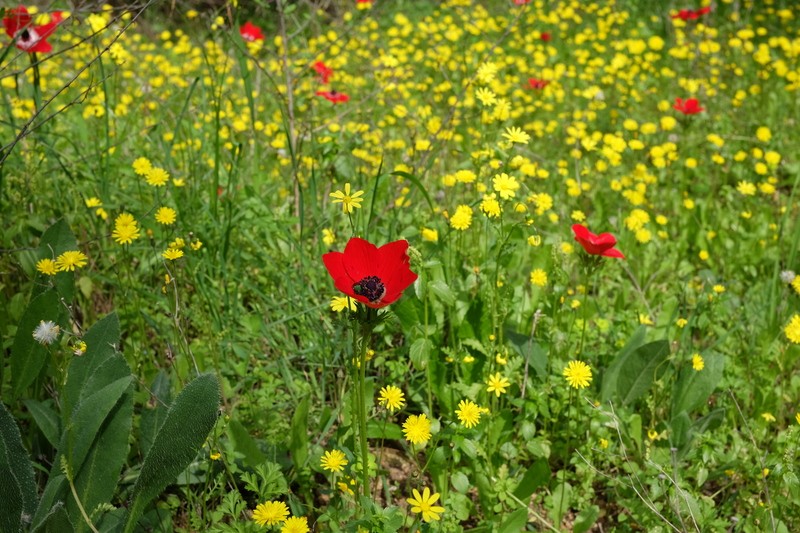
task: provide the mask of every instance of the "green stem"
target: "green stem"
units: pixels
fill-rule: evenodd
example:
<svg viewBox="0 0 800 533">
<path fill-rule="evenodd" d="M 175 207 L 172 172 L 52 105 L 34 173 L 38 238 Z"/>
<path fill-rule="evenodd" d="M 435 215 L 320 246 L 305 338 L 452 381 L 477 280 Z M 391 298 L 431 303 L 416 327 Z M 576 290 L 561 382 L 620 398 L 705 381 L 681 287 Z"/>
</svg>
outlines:
<svg viewBox="0 0 800 533">
<path fill-rule="evenodd" d="M 563 472 L 561 488 L 559 501 L 558 518 L 560 524 L 563 517 L 563 508 L 566 480 L 567 470 L 569 466 L 570 454 L 570 448 L 571 432 L 567 431 L 567 442 L 564 466 L 562 472 Z M 573 398 L 574 389 L 570 386 L 569 394 L 569 398 L 567 410 L 567 421 L 569 421 Z"/>
<path fill-rule="evenodd" d="M 362 474 L 363 494 L 369 498 L 370 497 L 368 453 L 368 445 L 366 431 L 366 389 L 365 383 L 366 379 L 366 356 L 368 348 L 369 328 L 364 327 L 362 341 L 362 348 L 359 360 L 359 378 L 358 382 L 360 415 L 359 418 L 359 432 L 362 460 Z"/>
<path fill-rule="evenodd" d="M 586 274 L 584 278 L 584 295 L 582 307 L 583 307 L 583 312 L 582 329 L 579 347 L 578 351 L 576 355 L 580 357 L 583 353 L 584 344 L 588 318 L 588 296 L 590 287 L 590 283 L 593 279 L 594 270 L 586 270 Z"/>
</svg>

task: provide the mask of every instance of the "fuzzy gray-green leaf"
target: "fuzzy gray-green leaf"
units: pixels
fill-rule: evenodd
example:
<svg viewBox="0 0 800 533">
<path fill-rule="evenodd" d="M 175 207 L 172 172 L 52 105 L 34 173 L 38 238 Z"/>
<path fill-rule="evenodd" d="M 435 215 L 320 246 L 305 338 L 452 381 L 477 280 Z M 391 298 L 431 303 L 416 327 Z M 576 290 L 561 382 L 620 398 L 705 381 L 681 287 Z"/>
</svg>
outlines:
<svg viewBox="0 0 800 533">
<path fill-rule="evenodd" d="M 35 510 L 36 500 L 36 488 L 33 470 L 28 454 L 23 445 L 20 433 L 15 421 L 3 403 L 0 403 L 0 503 L 0 531 L 20 531 L 24 525 L 24 516 L 29 520 Z"/>
<path fill-rule="evenodd" d="M 139 518 L 150 501 L 161 493 L 191 462 L 216 422 L 220 398 L 219 384 L 214 374 L 203 374 L 187 385 L 174 401 L 145 459 L 139 476 L 134 487 L 129 517 L 125 528 L 126 532 L 133 531 Z"/>
</svg>

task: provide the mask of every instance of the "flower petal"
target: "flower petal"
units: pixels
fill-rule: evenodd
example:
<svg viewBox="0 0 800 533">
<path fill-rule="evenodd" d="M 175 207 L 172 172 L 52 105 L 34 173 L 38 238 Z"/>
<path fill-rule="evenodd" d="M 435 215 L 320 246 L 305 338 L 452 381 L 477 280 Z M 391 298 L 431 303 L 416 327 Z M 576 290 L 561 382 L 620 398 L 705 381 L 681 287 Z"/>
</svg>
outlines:
<svg viewBox="0 0 800 533">
<path fill-rule="evenodd" d="M 618 258 L 625 259 L 625 256 L 618 249 L 614 248 L 610 248 L 610 249 L 604 251 L 601 255 L 608 257 Z"/>
<path fill-rule="evenodd" d="M 357 237 L 353 237 L 348 242 L 345 248 L 343 265 L 354 284 L 367 276 L 378 275 L 376 266 L 380 263 L 378 249 L 376 246 L 365 240 Z"/>
<path fill-rule="evenodd" d="M 3 18 L 3 22 L 7 35 L 13 38 L 18 31 L 31 24 L 31 18 L 26 7 L 21 5 L 16 8 L 6 11 L 7 16 Z"/>
</svg>

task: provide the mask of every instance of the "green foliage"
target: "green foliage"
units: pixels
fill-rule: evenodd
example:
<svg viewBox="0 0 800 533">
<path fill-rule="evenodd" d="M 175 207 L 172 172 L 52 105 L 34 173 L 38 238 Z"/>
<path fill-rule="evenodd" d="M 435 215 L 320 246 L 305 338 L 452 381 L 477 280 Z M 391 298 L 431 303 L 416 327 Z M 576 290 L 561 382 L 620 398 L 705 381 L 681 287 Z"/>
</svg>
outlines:
<svg viewBox="0 0 800 533">
<path fill-rule="evenodd" d="M 794 154 L 800 122 L 789 118 L 797 105 L 797 17 L 787 3 L 721 2 L 686 22 L 673 17 L 683 5 L 537 3 L 398 0 L 354 7 L 355 2 L 234 2 L 193 11 L 76 11 L 48 37 L 56 53 L 31 55 L 9 43 L 0 54 L 4 146 L 0 147 L 0 295 L 0 333 L 4 353 L 0 377 L 0 529 L 48 531 L 256 531 L 255 506 L 276 501 L 317 531 L 723 530 L 792 532 L 800 527 L 796 398 L 800 392 L 800 350 L 788 325 L 798 313 L 800 167 Z M 378 244 L 406 238 L 416 282 L 355 343 L 350 334 L 362 313 L 329 310 L 335 289 L 319 258 L 356 234 Z M 569 229 L 574 222 L 614 236 L 626 260 L 586 254 Z M 414 490 L 436 493 L 445 512 L 429 523 L 407 503 Z M 419 413 L 430 419 L 430 440 L 411 445 L 404 423 Z M 330 197 L 347 184 L 363 194 L 361 207 L 345 213 Z M 563 374 L 570 361 L 582 361 L 592 376 L 572 386 Z M 121 244 L 116 222 L 123 213 L 135 220 L 138 236 Z M 48 319 L 61 328 L 48 345 L 33 339 L 34 328 Z M 237 31 L 246 20 L 262 26 L 266 40 L 246 42 Z M 388 384 L 403 391 L 402 405 L 390 408 L 376 398 Z M 684 115 L 673 102 L 697 97 L 704 112 Z M 316 92 L 346 91 L 350 102 L 332 104 Z M 170 174 L 164 184 L 153 184 L 147 164 Z M 345 457 L 337 469 L 320 462 L 332 450 Z M 62 265 L 63 253 L 79 251 L 87 262 Z M 353 366 L 364 346 L 371 349 L 362 375 Z M 173 208 L 174 222 L 157 214 Z"/>
<path fill-rule="evenodd" d="M 28 523 L 35 509 L 37 495 L 33 469 L 27 453 L 23 446 L 19 430 L 16 423 L 4 404 L 0 402 L 0 499 L 3 503 L 0 513 L 0 531 L 19 531 Z"/>
<path fill-rule="evenodd" d="M 192 461 L 216 422 L 220 399 L 219 383 L 213 374 L 203 374 L 192 381 L 184 388 L 171 405 L 164 421 L 160 427 L 151 447 L 143 462 L 142 467 L 133 489 L 129 514 L 125 527 L 126 532 L 133 531 L 139 518 L 147 504 L 165 489 Z"/>
</svg>

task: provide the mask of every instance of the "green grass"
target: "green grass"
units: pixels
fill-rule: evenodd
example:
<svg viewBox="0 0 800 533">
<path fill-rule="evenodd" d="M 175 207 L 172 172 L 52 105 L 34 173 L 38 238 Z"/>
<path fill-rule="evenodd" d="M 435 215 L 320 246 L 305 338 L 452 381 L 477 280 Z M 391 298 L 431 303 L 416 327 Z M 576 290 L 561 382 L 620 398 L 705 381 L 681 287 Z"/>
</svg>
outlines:
<svg viewBox="0 0 800 533">
<path fill-rule="evenodd" d="M 790 3 L 722 2 L 696 20 L 671 19 L 685 4 L 600 3 L 398 2 L 357 10 L 354 2 L 335 2 L 322 11 L 305 2 L 219 8 L 219 12 L 75 11 L 49 38 L 55 51 L 33 56 L 6 44 L 0 62 L 3 116 L 0 125 L 0 208 L 3 214 L 0 394 L 21 435 L 3 417 L 3 445 L 32 461 L 37 491 L 14 485 L 26 499 L 46 502 L 52 527 L 121 531 L 139 475 L 155 463 L 147 455 L 170 404 L 199 374 L 212 373 L 221 385 L 221 415 L 209 434 L 201 423 L 181 452 L 192 456 L 187 468 L 160 468 L 170 483 L 152 502 L 136 501 L 140 528 L 163 531 L 257 531 L 252 513 L 261 502 L 279 501 L 316 531 L 590 531 L 792 531 L 798 527 L 799 345 L 790 321 L 800 313 L 800 287 L 786 272 L 799 272 L 798 181 L 798 12 Z M 121 352 L 133 378 L 133 417 L 107 419 L 132 431 L 101 507 L 82 509 L 82 472 L 53 469 L 74 429 L 63 399 L 70 375 L 85 365 L 73 346 L 113 311 L 121 327 L 112 353 Z M 364 499 L 359 425 L 354 313 L 330 311 L 336 289 L 320 258 L 328 251 L 342 251 L 352 235 L 380 244 L 406 238 L 416 282 L 388 308 L 365 342 L 374 352 L 364 371 L 371 497 Z M 570 229 L 575 222 L 614 235 L 626 259 L 589 260 Z M 84 252 L 86 265 L 50 276 L 37 271 L 37 262 L 69 250 Z M 406 501 L 427 487 L 440 495 L 441 519 L 427 525 Z M 424 414 L 433 422 L 428 443 L 412 446 L 401 429 L 409 416 Z M 573 359 L 587 363 L 593 375 L 587 388 L 571 389 L 562 372 Z M 59 341 L 45 347 L 32 341 L 31 326 L 50 319 L 62 326 Z M 140 238 L 121 246 L 111 235 L 121 213 L 134 215 Z M 165 187 L 151 186 L 132 166 L 141 157 L 171 174 Z M 364 192 L 363 203 L 348 216 L 329 194 L 349 185 Z M 486 409 L 475 428 L 464 428 L 455 412 L 464 399 Z M 387 384 L 404 391 L 404 408 L 390 413 L 376 399 Z M 324 451 L 343 450 L 349 463 L 337 475 L 321 468 Z M 247 44 L 236 29 L 248 19 L 261 27 L 266 40 Z M 504 198 L 492 179 L 503 172 L 520 184 L 513 197 Z M 676 98 L 697 98 L 705 111 L 687 116 L 672 107 Z M 176 224 L 160 225 L 153 217 L 162 205 L 177 210 Z M 462 231 L 452 220 L 460 205 L 472 209 L 471 225 Z M 311 66 L 317 60 L 333 69 L 332 81 L 324 86 Z M 528 132 L 528 144 L 503 142 L 509 126 Z M 509 382 L 500 395 L 487 391 L 487 381 L 498 373 Z M 336 105 L 314 93 L 333 88 L 350 100 Z M 501 103 L 481 103 L 477 89 L 490 90 Z M 8 511 L 10 531 L 30 526 Z M 550 81 L 543 90 L 529 88 L 528 77 Z M 161 255 L 171 247 L 185 254 L 174 262 Z M 129 392 L 100 396 L 110 407 Z M 542 287 L 530 280 L 537 268 L 547 274 Z M 501 213 L 495 217 L 487 203 L 494 192 Z M 204 395 L 206 421 L 215 401 Z M 99 439 L 89 455 L 102 459 Z"/>
</svg>

